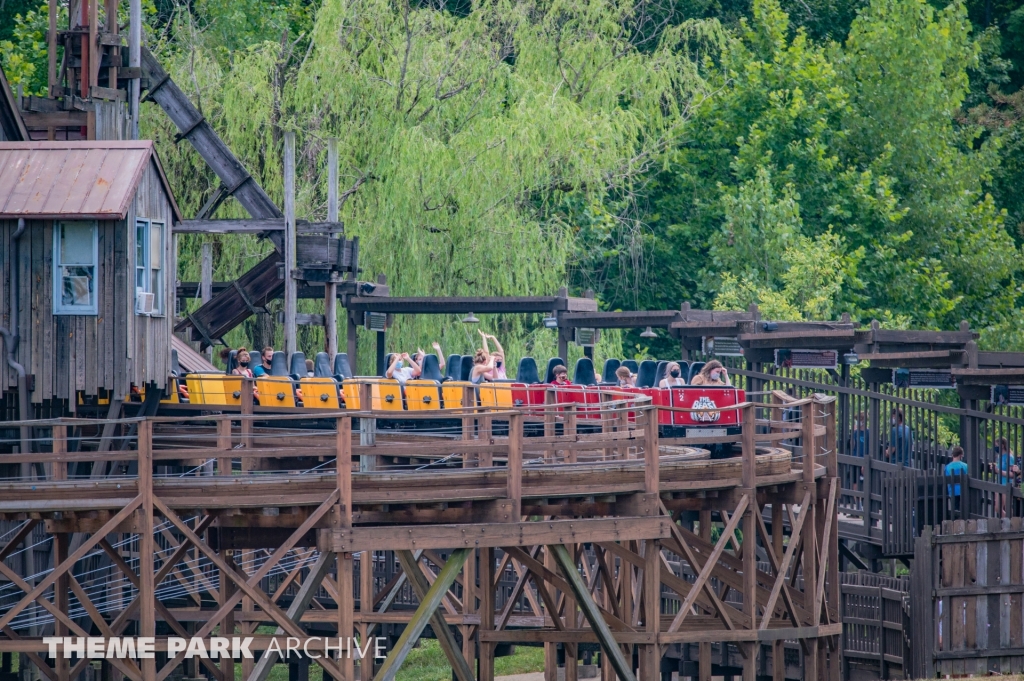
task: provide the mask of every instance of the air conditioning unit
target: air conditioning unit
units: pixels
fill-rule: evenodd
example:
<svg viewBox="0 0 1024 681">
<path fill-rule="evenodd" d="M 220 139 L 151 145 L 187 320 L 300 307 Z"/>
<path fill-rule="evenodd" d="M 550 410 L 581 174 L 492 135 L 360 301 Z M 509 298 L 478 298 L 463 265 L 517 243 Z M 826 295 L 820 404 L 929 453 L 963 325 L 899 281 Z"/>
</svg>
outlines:
<svg viewBox="0 0 1024 681">
<path fill-rule="evenodd" d="M 137 290 L 136 295 L 136 314 L 150 314 L 154 313 L 155 297 L 153 293 Z"/>
</svg>

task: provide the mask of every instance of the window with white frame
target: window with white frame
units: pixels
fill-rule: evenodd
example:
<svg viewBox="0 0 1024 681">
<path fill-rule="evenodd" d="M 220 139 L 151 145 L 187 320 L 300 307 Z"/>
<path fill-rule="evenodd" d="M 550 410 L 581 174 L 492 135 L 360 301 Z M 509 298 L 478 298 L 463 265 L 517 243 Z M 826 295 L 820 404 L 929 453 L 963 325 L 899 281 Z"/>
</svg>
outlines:
<svg viewBox="0 0 1024 681">
<path fill-rule="evenodd" d="M 164 298 L 163 273 L 164 269 L 164 231 L 165 227 L 164 222 L 140 218 L 136 220 L 136 252 L 135 265 L 136 311 L 140 314 L 162 314 Z"/>
<path fill-rule="evenodd" d="M 59 315 L 97 315 L 97 291 L 98 229 L 96 221 L 56 221 L 54 225 L 53 290 L 53 313 Z"/>
</svg>

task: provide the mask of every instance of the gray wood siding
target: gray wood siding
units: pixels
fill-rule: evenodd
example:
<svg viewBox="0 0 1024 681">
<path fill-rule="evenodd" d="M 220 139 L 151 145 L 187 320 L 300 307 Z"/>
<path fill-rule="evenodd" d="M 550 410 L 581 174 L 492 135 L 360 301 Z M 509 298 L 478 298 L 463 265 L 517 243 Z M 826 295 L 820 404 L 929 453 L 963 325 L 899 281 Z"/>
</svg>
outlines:
<svg viewBox="0 0 1024 681">
<path fill-rule="evenodd" d="M 152 162 L 142 177 L 126 221 L 98 221 L 97 315 L 52 315 L 53 221 L 29 220 L 20 242 L 20 259 L 12 264 L 11 236 L 17 227 L 17 220 L 0 220 L 0 312 L 0 324 L 11 327 L 9 298 L 11 267 L 18 267 L 21 288 L 19 329 L 21 340 L 16 357 L 35 378 L 32 402 L 61 398 L 74 405 L 77 391 L 96 396 L 101 388 L 124 396 L 132 385 L 141 386 L 151 382 L 163 388 L 170 368 L 170 342 L 173 320 L 174 264 L 172 242 L 173 213 Z M 135 216 L 164 221 L 164 299 L 162 316 L 135 315 L 134 280 Z M 16 389 L 17 374 L 6 365 L 6 346 L 0 356 L 0 389 Z"/>
</svg>

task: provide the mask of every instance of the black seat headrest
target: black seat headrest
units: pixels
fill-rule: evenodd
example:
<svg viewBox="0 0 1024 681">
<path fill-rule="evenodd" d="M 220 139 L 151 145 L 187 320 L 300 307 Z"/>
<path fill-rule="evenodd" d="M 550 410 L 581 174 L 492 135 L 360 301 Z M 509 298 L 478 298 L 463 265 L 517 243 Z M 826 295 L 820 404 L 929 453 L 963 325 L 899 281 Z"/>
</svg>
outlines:
<svg viewBox="0 0 1024 681">
<path fill-rule="evenodd" d="M 437 381 L 440 382 L 444 378 L 441 372 L 437 355 L 433 354 L 426 354 L 423 358 L 421 366 L 421 372 L 420 379 Z"/>
<path fill-rule="evenodd" d="M 639 363 L 636 384 L 637 388 L 649 388 L 654 387 L 654 379 L 657 367 L 657 362 L 653 360 L 645 360 Z"/>
<path fill-rule="evenodd" d="M 384 365 L 381 371 L 381 376 L 386 376 L 386 372 L 390 367 L 393 361 L 394 361 L 395 353 L 388 353 L 385 357 Z"/>
<path fill-rule="evenodd" d="M 333 373 L 336 378 L 340 376 L 343 379 L 352 378 L 353 374 L 350 365 L 349 365 L 347 353 L 339 353 L 335 356 L 333 368 Z"/>
<path fill-rule="evenodd" d="M 320 352 L 316 354 L 314 361 L 314 376 L 320 378 L 332 377 L 330 359 L 328 353 L 324 352 Z"/>
<path fill-rule="evenodd" d="M 621 361 L 621 366 L 626 366 L 630 370 L 632 374 L 638 374 L 638 364 L 636 360 L 631 359 L 627 359 Z"/>
<path fill-rule="evenodd" d="M 564 365 L 564 361 L 562 358 L 554 357 L 549 359 L 547 366 L 545 383 L 553 383 L 554 379 L 553 370 L 555 366 Z"/>
<path fill-rule="evenodd" d="M 584 386 L 595 385 L 598 383 L 594 370 L 593 361 L 588 357 L 583 357 L 578 359 L 574 371 L 573 382 L 578 385 L 586 385 Z"/>
<path fill-rule="evenodd" d="M 445 371 L 445 375 L 453 380 L 460 380 L 462 356 L 457 354 L 452 354 L 447 358 Z"/>
<path fill-rule="evenodd" d="M 276 351 L 272 356 L 270 375 L 275 376 L 287 376 L 288 374 L 286 359 L 284 351 Z"/>
<path fill-rule="evenodd" d="M 602 374 L 602 382 L 607 383 L 618 383 L 618 378 L 615 373 L 621 365 L 621 363 L 619 359 L 610 358 L 605 361 Z"/>
<path fill-rule="evenodd" d="M 181 370 L 179 362 L 178 353 L 176 349 L 171 349 L 171 356 L 170 373 L 175 376 L 181 376 Z"/>
<path fill-rule="evenodd" d="M 473 361 L 474 357 L 468 355 L 462 356 L 461 361 L 460 372 L 456 380 L 465 381 L 469 381 L 472 374 L 472 370 L 474 365 Z"/>
<path fill-rule="evenodd" d="M 705 362 L 693 362 L 690 366 L 688 371 L 687 378 L 687 384 L 692 383 L 693 379 L 697 376 L 706 364 Z"/>
<path fill-rule="evenodd" d="M 226 363 L 226 369 L 225 373 L 231 374 L 238 365 L 237 362 L 237 350 L 231 350 L 228 355 Z"/>
<path fill-rule="evenodd" d="M 292 355 L 290 361 L 290 369 L 289 374 L 295 379 L 306 376 L 306 359 L 304 353 L 300 351 L 292 352 Z"/>
<path fill-rule="evenodd" d="M 657 364 L 653 381 L 653 387 L 659 387 L 662 379 L 666 378 L 667 374 L 667 366 L 670 362 L 666 360 L 660 360 Z"/>
<path fill-rule="evenodd" d="M 518 367 L 516 380 L 521 383 L 532 384 L 536 384 L 540 383 L 537 363 L 533 357 L 522 357 Z"/>
</svg>

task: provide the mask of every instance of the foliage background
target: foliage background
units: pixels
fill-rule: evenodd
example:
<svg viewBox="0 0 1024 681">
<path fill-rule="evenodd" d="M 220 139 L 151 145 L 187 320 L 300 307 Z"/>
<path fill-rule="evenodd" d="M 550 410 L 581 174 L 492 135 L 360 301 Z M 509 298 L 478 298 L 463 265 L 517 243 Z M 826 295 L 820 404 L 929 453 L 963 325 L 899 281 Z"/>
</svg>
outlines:
<svg viewBox="0 0 1024 681">
<path fill-rule="evenodd" d="M 567 284 L 576 296 L 591 288 L 604 309 L 673 309 L 683 302 L 722 309 L 758 304 L 765 316 L 783 319 L 836 318 L 843 313 L 897 327 L 955 328 L 963 318 L 982 331 L 983 346 L 1022 350 L 1021 249 L 1024 231 L 1024 6 L 1009 0 L 752 0 L 158 0 L 146 3 L 147 44 L 275 200 L 280 201 L 282 132 L 299 134 L 299 217 L 322 220 L 326 214 L 325 140 L 340 138 L 342 214 L 349 235 L 360 235 L 365 279 L 385 273 L 395 295 L 541 295 Z M 10 81 L 33 93 L 45 88 L 44 13 L 36 0 L 0 0 L 0 60 Z M 143 134 L 154 138 L 183 210 L 193 215 L 216 188 L 216 180 L 189 146 L 173 144 L 173 129 L 158 107 L 144 107 Z M 215 279 L 235 277 L 264 256 L 269 245 L 243 236 L 180 238 L 179 278 L 196 281 L 202 240 L 214 242 Z M 476 330 L 454 318 L 397 318 L 388 349 L 412 349 L 440 339 L 446 352 L 470 352 Z M 503 340 L 510 358 L 553 355 L 556 338 L 536 318 L 485 316 L 482 326 Z M 670 339 L 640 339 L 638 330 L 603 335 L 598 356 L 674 355 Z M 257 346 L 280 341 L 268 315 L 250 319 L 228 341 Z M 322 348 L 322 331 L 304 328 L 299 341 L 308 354 Z M 217 217 L 242 217 L 241 207 L 229 200 Z M 362 370 L 369 370 L 371 338 L 366 334 Z"/>
</svg>

